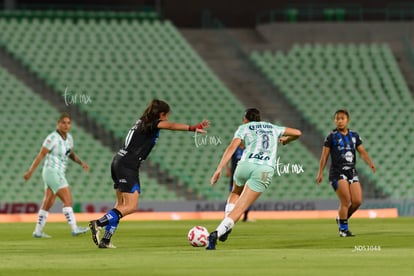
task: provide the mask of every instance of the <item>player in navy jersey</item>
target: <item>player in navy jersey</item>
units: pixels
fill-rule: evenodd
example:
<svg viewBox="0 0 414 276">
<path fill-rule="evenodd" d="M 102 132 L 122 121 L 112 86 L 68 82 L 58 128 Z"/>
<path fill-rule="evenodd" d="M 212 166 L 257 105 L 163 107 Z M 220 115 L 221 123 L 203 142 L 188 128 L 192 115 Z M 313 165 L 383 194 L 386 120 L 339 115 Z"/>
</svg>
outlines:
<svg viewBox="0 0 414 276">
<path fill-rule="evenodd" d="M 139 178 L 139 169 L 141 162 L 145 160 L 156 143 L 161 129 L 184 131 L 193 131 L 205 133 L 204 128 L 207 128 L 210 124 L 208 120 L 204 120 L 200 123 L 192 126 L 185 124 L 170 122 L 167 121 L 170 113 L 170 108 L 168 104 L 161 100 L 153 99 L 143 114 L 135 124 L 129 131 L 127 135 L 123 146 L 114 157 L 111 166 L 111 173 L 114 183 L 114 187 L 116 195 L 116 203 L 114 208 L 97 220 L 91 221 L 89 225 L 94 243 L 100 248 L 115 248 L 110 240 L 118 226 L 119 220 L 123 217 L 136 211 L 141 190 L 141 184 Z M 105 232 L 101 240 L 100 236 L 100 231 L 101 227 L 105 227 Z"/>
<path fill-rule="evenodd" d="M 356 151 L 358 151 L 361 157 L 370 167 L 375 174 L 376 168 L 362 144 L 362 141 L 357 132 L 350 130 L 347 126 L 349 122 L 349 112 L 343 108 L 335 112 L 334 119 L 336 127 L 326 138 L 323 146 L 318 174 L 316 179 L 318 184 L 322 183 L 323 171 L 327 162 L 328 156 L 331 155 L 331 165 L 329 173 L 329 180 L 338 197 L 340 203 L 337 221 L 339 225 L 339 233 L 340 237 L 354 236 L 348 227 L 348 220 L 359 207 L 362 203 L 362 191 L 357 172 L 355 168 L 356 158 Z"/>
<path fill-rule="evenodd" d="M 230 177 L 229 188 L 230 194 L 227 201 L 226 209 L 227 209 L 227 206 L 231 206 L 233 203 L 233 206 L 236 200 L 237 202 L 238 197 L 240 196 L 234 193 L 233 194 L 234 180 L 234 173 L 236 169 L 237 165 L 241 158 L 243 153 L 243 147 L 241 144 L 236 150 L 232 156 L 230 161 L 226 168 L 226 177 Z M 248 221 L 248 214 L 250 210 L 250 207 L 244 212 L 242 221 L 244 221 L 244 222 Z M 228 210 L 225 210 L 225 214 L 227 215 L 229 213 Z"/>
</svg>

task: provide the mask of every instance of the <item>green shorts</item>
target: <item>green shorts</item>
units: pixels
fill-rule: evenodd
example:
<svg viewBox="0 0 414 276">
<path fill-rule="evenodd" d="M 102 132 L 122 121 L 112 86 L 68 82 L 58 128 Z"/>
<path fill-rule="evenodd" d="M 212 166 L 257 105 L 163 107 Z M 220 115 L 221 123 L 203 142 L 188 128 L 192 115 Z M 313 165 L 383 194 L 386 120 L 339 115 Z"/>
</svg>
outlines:
<svg viewBox="0 0 414 276">
<path fill-rule="evenodd" d="M 247 162 L 239 162 L 237 165 L 234 176 L 234 179 L 237 186 L 242 186 L 246 184 L 254 191 L 259 192 L 264 192 L 268 187 L 272 180 L 274 172 L 274 168 L 270 167 L 271 166 L 255 164 Z"/>
<path fill-rule="evenodd" d="M 63 172 L 59 170 L 48 168 L 43 168 L 42 175 L 45 189 L 49 188 L 48 187 L 52 190 L 54 194 L 60 189 L 68 186 L 68 183 Z"/>
</svg>

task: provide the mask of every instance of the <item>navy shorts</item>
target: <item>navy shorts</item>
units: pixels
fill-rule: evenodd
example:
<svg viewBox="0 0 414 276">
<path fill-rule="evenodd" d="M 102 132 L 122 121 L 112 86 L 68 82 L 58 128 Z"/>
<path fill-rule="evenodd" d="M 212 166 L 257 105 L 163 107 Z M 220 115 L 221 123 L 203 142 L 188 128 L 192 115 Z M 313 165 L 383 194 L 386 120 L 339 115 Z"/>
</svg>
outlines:
<svg viewBox="0 0 414 276">
<path fill-rule="evenodd" d="M 138 190 L 138 193 L 141 193 L 140 183 L 139 176 L 139 172 L 138 168 L 136 169 L 131 169 L 126 167 L 115 157 L 111 165 L 111 175 L 114 182 L 114 189 L 121 191 L 119 192 L 132 193 Z"/>
<path fill-rule="evenodd" d="M 333 170 L 330 172 L 329 179 L 332 186 L 335 191 L 337 190 L 338 186 L 338 181 L 344 179 L 345 181 L 346 179 L 348 183 L 351 184 L 355 182 L 359 182 L 358 174 L 355 168 L 351 168 L 353 169 L 343 170 Z"/>
</svg>

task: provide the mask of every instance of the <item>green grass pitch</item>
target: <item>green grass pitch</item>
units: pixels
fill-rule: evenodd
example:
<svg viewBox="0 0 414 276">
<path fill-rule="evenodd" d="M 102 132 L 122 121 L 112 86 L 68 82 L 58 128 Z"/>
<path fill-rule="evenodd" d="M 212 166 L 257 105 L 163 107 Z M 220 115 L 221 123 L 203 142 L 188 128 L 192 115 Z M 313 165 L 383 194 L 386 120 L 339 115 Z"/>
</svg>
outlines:
<svg viewBox="0 0 414 276">
<path fill-rule="evenodd" d="M 219 221 L 208 220 L 202 221 L 148 221 L 122 222 L 113 239 L 116 249 L 99 249 L 93 244 L 89 233 L 73 238 L 66 223 L 48 223 L 44 231 L 54 237 L 50 239 L 35 239 L 31 237 L 35 223 L 0 223 L 0 275 L 77 275 L 215 275 L 377 275 L 413 275 L 414 267 L 413 218 L 400 218 L 396 219 L 351 219 L 350 228 L 357 236 L 339 239 L 335 220 L 260 220 L 253 222 L 239 222 L 226 242 L 218 242 L 216 251 L 208 251 L 203 248 L 192 248 L 187 241 L 187 232 L 193 225 L 202 225 L 213 231 Z"/>
</svg>

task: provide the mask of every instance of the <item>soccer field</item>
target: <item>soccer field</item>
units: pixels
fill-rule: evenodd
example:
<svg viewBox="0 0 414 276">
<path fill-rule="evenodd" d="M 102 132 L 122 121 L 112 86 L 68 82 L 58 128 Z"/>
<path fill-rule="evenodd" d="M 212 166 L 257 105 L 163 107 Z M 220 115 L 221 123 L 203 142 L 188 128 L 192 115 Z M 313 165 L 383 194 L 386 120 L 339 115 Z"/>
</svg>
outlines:
<svg viewBox="0 0 414 276">
<path fill-rule="evenodd" d="M 0 250 L 0 275 L 175 275 L 359 275 L 414 275 L 413 218 L 399 218 L 395 219 L 351 219 L 350 228 L 357 236 L 339 239 L 335 220 L 260 220 L 253 222 L 239 222 L 226 242 L 218 242 L 216 251 L 208 251 L 203 248 L 192 248 L 187 241 L 187 232 L 193 225 L 202 225 L 213 231 L 218 222 L 213 220 L 197 221 L 156 221 L 122 222 L 112 241 L 118 247 L 114 249 L 99 249 L 93 244 L 89 233 L 73 238 L 66 223 L 48 223 L 44 231 L 54 237 L 49 239 L 35 239 L 31 237 L 35 223 L 24 223 L 0 224 L 1 245 Z"/>
</svg>

